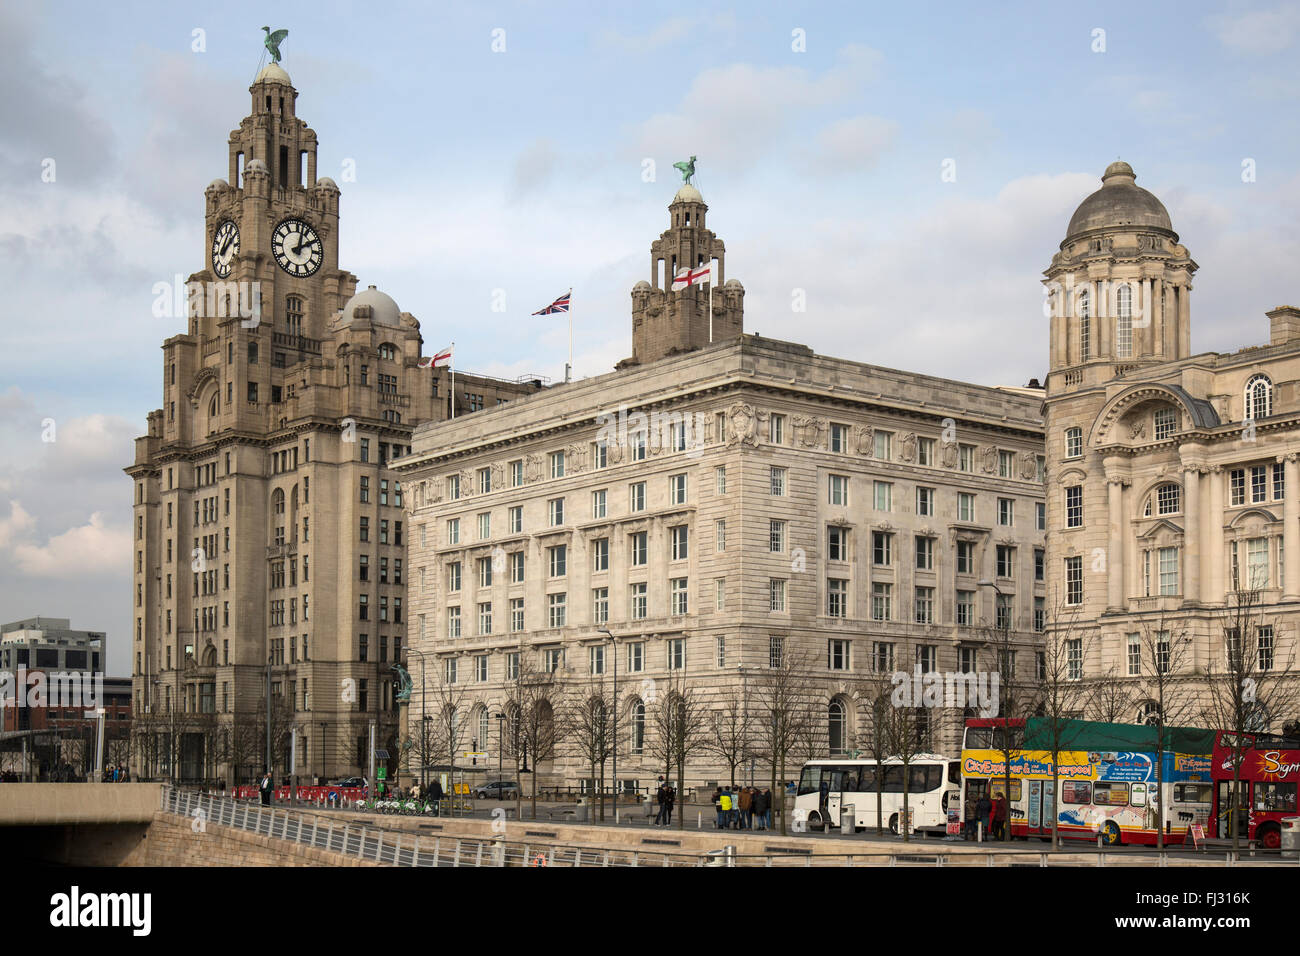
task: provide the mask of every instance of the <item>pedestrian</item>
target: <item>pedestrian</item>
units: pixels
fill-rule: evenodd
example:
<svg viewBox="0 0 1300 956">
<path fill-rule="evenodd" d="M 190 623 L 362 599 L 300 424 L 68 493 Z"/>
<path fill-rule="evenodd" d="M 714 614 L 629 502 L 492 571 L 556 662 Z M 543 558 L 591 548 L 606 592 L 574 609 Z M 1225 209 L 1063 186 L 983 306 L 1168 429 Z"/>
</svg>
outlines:
<svg viewBox="0 0 1300 956">
<path fill-rule="evenodd" d="M 273 787 L 273 781 L 271 773 L 268 769 L 264 771 L 259 787 L 262 806 L 270 806 L 271 802 Z"/>
<path fill-rule="evenodd" d="M 766 787 L 763 789 L 764 805 L 763 829 L 770 831 L 773 826 L 773 820 L 774 798 L 770 788 Z"/>
<path fill-rule="evenodd" d="M 977 820 L 976 801 L 971 799 L 971 795 L 968 791 L 963 807 L 964 821 L 964 833 L 966 841 L 974 841 L 977 836 Z"/>
<path fill-rule="evenodd" d="M 975 806 L 975 818 L 977 826 L 977 835 L 979 825 L 982 824 L 987 832 L 991 822 L 992 810 L 992 804 L 986 792 L 981 792 Z"/>
<path fill-rule="evenodd" d="M 435 810 L 435 815 L 440 815 L 441 809 L 441 804 L 444 794 L 440 781 L 436 777 L 430 785 L 430 791 L 431 797 Z"/>
<path fill-rule="evenodd" d="M 758 789 L 754 789 L 751 798 L 751 810 L 752 818 L 757 821 L 757 825 L 756 829 L 761 830 L 765 829 L 764 820 L 766 806 L 764 793 Z"/>
<path fill-rule="evenodd" d="M 1008 817 L 1008 803 L 1003 793 L 999 791 L 995 795 L 993 807 L 993 823 L 995 838 L 999 840 L 1005 840 Z"/>
<path fill-rule="evenodd" d="M 657 808 L 654 820 L 654 825 L 658 826 L 663 824 L 666 808 L 666 784 L 660 783 L 655 794 L 655 799 Z"/>
<path fill-rule="evenodd" d="M 667 790 L 665 807 L 666 805 L 665 825 L 670 825 L 675 802 L 676 790 L 670 784 L 666 784 Z"/>
<path fill-rule="evenodd" d="M 740 793 L 740 829 L 752 829 L 752 800 L 753 794 L 751 788 L 743 787 Z"/>
<path fill-rule="evenodd" d="M 819 789 L 819 814 L 824 827 L 829 825 L 829 793 L 830 791 L 828 779 L 823 775 Z"/>
<path fill-rule="evenodd" d="M 715 808 L 716 815 L 715 828 L 719 829 L 723 829 L 725 824 L 725 815 L 722 802 L 722 787 L 715 787 L 715 792 L 712 797 L 712 802 Z"/>
</svg>

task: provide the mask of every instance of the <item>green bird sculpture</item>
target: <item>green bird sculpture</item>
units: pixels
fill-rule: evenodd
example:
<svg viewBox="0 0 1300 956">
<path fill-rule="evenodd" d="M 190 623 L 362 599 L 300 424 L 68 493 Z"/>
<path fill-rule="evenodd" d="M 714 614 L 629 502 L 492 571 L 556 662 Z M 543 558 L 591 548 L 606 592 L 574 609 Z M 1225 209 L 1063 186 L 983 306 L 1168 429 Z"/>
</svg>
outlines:
<svg viewBox="0 0 1300 956">
<path fill-rule="evenodd" d="M 280 54 L 279 45 L 287 38 L 289 30 L 285 29 L 280 29 L 272 32 L 268 26 L 261 27 L 267 34 L 264 40 L 264 46 L 269 52 L 274 63 L 278 64 L 281 58 Z"/>
</svg>

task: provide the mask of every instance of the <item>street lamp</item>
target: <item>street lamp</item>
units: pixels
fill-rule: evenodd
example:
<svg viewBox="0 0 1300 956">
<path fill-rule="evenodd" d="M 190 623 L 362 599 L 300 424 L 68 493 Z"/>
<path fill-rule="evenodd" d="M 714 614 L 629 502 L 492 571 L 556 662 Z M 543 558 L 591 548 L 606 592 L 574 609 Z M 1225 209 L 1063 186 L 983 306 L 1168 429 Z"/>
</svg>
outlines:
<svg viewBox="0 0 1300 956">
<path fill-rule="evenodd" d="M 995 605 L 995 624 L 1002 633 L 1002 646 L 999 650 L 1002 657 L 998 665 L 1000 671 L 1005 669 L 1008 663 L 1010 620 L 1009 614 L 999 624 L 1000 612 L 998 601 L 1004 594 L 992 579 L 984 578 L 976 582 L 978 587 L 990 587 L 996 592 Z M 1012 836 L 1010 816 L 1011 772 L 1011 755 L 1012 751 L 1010 725 L 1008 721 L 1002 725 L 1002 741 L 1004 749 L 1004 769 L 1005 799 L 1007 803 L 1007 815 L 1004 838 L 1005 842 L 1010 843 Z M 1053 803 L 1055 806 L 1055 795 L 1053 795 Z"/>
<path fill-rule="evenodd" d="M 427 760 L 426 756 L 427 740 L 426 708 L 425 657 L 424 653 L 408 646 L 406 650 L 408 654 L 415 653 L 421 660 L 421 739 L 420 749 L 421 771 L 421 792 L 427 791 Z"/>
<path fill-rule="evenodd" d="M 614 814 L 615 824 L 619 823 L 619 808 L 618 801 L 619 793 L 617 773 L 617 758 L 618 736 L 617 722 L 619 706 L 617 692 L 617 663 L 618 659 L 616 639 L 608 629 L 602 628 L 599 631 L 608 637 L 612 648 L 613 666 L 613 739 L 612 778 L 614 793 Z"/>
<path fill-rule="evenodd" d="M 505 713 L 499 712 L 494 715 L 498 722 L 498 732 L 499 743 L 498 747 L 499 755 L 499 761 L 498 780 L 502 780 L 503 774 L 504 731 L 504 727 Z M 499 799 L 504 799 L 503 792 L 499 787 L 498 792 Z"/>
</svg>

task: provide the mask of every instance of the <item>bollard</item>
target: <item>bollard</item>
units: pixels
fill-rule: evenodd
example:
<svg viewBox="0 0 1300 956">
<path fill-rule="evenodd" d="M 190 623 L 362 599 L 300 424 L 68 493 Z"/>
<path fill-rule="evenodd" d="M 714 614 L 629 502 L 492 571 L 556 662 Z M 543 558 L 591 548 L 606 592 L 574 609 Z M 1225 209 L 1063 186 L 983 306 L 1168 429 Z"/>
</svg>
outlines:
<svg viewBox="0 0 1300 956">
<path fill-rule="evenodd" d="M 702 825 L 702 812 L 697 810 L 697 829 L 700 829 Z"/>
<path fill-rule="evenodd" d="M 977 842 L 984 843 L 984 824 L 982 820 L 977 822 Z"/>
</svg>

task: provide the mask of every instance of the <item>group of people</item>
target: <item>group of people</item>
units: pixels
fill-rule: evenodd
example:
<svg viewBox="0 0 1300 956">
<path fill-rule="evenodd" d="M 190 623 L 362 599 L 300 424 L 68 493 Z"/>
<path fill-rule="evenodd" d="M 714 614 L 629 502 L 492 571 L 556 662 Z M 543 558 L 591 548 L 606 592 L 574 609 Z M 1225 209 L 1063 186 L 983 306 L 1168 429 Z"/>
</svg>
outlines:
<svg viewBox="0 0 1300 956">
<path fill-rule="evenodd" d="M 666 782 L 660 785 L 656 792 L 657 813 L 653 824 L 666 826 L 670 825 L 676 798 L 676 789 L 670 784 Z"/>
<path fill-rule="evenodd" d="M 979 840 L 979 824 L 984 823 L 984 832 L 990 840 L 1004 840 L 1006 836 L 1006 829 L 1008 817 L 1008 802 L 1002 791 L 995 791 L 991 801 L 987 793 L 982 793 L 972 806 L 968 800 L 965 823 L 966 840 Z"/>
<path fill-rule="evenodd" d="M 767 830 L 772 827 L 772 796 L 769 788 L 721 786 L 716 788 L 712 800 L 717 814 L 716 825 L 717 829 Z"/>
<path fill-rule="evenodd" d="M 104 768 L 102 776 L 102 782 L 109 782 L 113 783 L 130 781 L 130 774 L 129 769 L 120 764 Z"/>
</svg>

